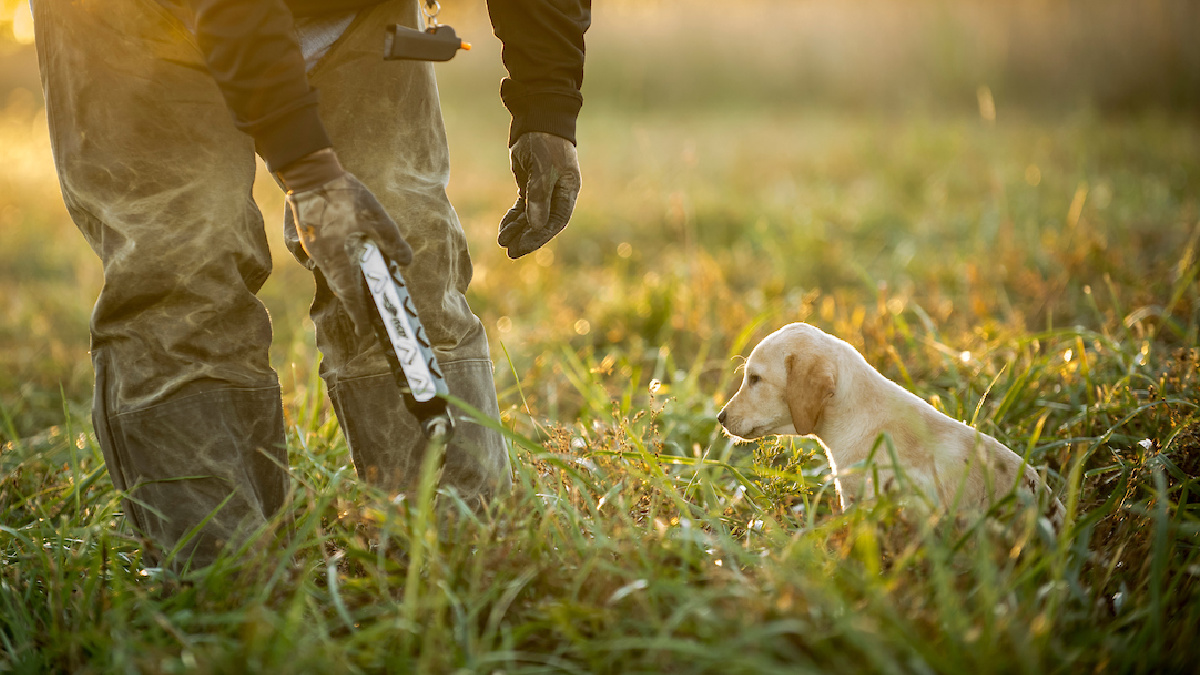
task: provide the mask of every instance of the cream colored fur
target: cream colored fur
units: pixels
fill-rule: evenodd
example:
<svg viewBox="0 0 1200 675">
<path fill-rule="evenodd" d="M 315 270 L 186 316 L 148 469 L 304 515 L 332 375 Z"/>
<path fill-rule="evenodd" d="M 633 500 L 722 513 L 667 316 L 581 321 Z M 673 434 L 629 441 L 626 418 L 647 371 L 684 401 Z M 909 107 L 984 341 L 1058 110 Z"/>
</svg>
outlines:
<svg viewBox="0 0 1200 675">
<path fill-rule="evenodd" d="M 885 443 L 880 443 L 873 457 L 877 471 L 846 472 L 846 468 L 867 459 L 881 435 L 890 436 L 903 477 L 930 499 L 943 506 L 955 504 L 961 509 L 984 509 L 1016 487 L 1022 498 L 1042 499 L 1052 524 L 1058 529 L 1066 512 L 1034 469 L 1023 465 L 1022 458 L 992 437 L 939 412 L 928 403 L 881 375 L 849 344 L 808 324 L 794 323 L 771 334 L 755 347 L 745 365 L 742 385 L 717 417 L 729 435 L 743 440 L 772 435 L 814 435 L 823 442 L 843 507 L 859 496 L 899 487 L 891 456 Z M 880 485 L 871 482 L 876 474 Z"/>
</svg>

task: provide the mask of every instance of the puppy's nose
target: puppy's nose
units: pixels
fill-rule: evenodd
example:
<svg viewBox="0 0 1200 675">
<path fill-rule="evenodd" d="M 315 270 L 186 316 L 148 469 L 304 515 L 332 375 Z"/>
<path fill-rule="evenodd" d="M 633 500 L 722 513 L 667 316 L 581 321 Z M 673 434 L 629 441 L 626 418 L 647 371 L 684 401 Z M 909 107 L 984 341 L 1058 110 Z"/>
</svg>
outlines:
<svg viewBox="0 0 1200 675">
<path fill-rule="evenodd" d="M 718 422 L 724 427 L 726 417 L 726 413 L 723 409 L 717 416 Z"/>
</svg>

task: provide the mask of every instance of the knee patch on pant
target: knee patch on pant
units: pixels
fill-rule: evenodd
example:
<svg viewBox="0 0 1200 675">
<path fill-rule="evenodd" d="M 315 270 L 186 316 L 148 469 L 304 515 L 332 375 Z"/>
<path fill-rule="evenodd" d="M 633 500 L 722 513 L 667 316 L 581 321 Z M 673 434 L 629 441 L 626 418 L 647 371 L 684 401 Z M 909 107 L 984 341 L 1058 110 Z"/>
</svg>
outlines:
<svg viewBox="0 0 1200 675">
<path fill-rule="evenodd" d="M 220 389 L 195 393 L 139 410 L 117 413 L 107 407 L 104 386 L 108 378 L 102 358 L 97 364 L 97 387 L 93 415 L 96 432 L 115 486 L 126 494 L 124 507 L 134 526 L 162 549 L 152 556 L 154 564 L 163 564 L 162 556 L 187 539 L 173 562 L 180 569 L 188 559 L 195 568 L 211 563 L 223 547 L 240 543 L 252 531 L 261 526 L 283 506 L 288 486 L 286 441 L 278 386 L 255 389 Z"/>
</svg>

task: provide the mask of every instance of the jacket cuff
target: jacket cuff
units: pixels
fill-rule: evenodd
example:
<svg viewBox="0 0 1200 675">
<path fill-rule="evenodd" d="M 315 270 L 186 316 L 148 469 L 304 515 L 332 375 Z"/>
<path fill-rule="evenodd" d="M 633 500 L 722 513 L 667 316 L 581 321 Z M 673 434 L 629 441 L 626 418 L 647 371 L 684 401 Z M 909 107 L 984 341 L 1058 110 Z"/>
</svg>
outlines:
<svg viewBox="0 0 1200 675">
<path fill-rule="evenodd" d="M 525 133 L 534 131 L 550 133 L 568 140 L 573 144 L 577 143 L 576 134 L 577 120 L 582 104 L 582 97 L 555 93 L 525 95 L 519 98 L 506 98 L 505 102 L 512 115 L 509 138 L 509 147 L 516 143 L 517 139 Z"/>
<path fill-rule="evenodd" d="M 243 129 L 254 138 L 256 150 L 263 159 L 271 172 L 277 172 L 291 163 L 321 149 L 332 147 L 332 143 L 323 124 L 318 116 L 317 103 L 314 96 L 312 101 L 273 116 L 268 120 L 262 121 Z"/>
</svg>

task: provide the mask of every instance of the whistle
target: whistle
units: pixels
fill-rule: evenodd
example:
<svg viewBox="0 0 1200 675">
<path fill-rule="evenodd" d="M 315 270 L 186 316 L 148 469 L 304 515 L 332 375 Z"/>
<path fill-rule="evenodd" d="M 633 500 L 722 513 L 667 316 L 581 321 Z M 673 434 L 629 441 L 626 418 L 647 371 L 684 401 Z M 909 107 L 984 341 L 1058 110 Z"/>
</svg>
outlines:
<svg viewBox="0 0 1200 675">
<path fill-rule="evenodd" d="M 385 39 L 384 60 L 402 60 L 447 61 L 454 57 L 459 49 L 470 50 L 472 45 L 458 38 L 453 28 L 447 25 L 435 25 L 423 31 L 398 25 L 389 25 Z"/>
</svg>

